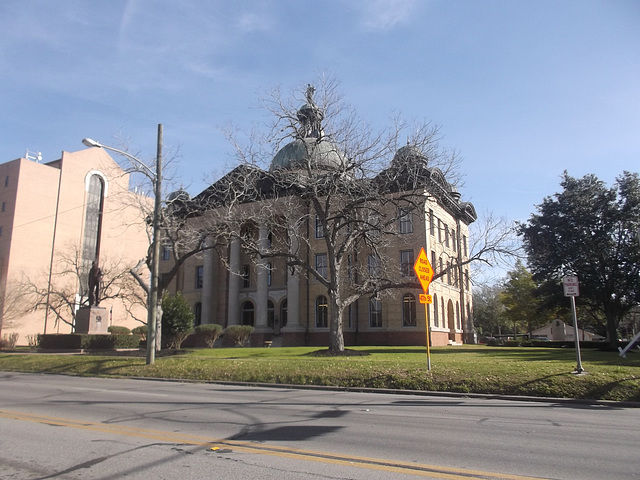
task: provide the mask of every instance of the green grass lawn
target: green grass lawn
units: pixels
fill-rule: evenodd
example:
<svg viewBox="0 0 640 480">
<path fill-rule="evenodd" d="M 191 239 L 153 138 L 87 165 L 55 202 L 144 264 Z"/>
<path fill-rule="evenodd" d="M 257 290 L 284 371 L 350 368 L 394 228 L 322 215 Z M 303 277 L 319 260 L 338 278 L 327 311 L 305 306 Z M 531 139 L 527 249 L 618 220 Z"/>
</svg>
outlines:
<svg viewBox="0 0 640 480">
<path fill-rule="evenodd" d="M 571 349 L 520 347 L 493 347 L 471 345 L 458 347 L 431 348 L 431 372 L 427 371 L 426 349 L 422 347 L 352 347 L 365 355 L 332 357 L 312 355 L 318 347 L 197 349 L 182 351 L 175 355 L 159 355 L 154 365 L 147 366 L 142 352 L 137 356 L 94 354 L 61 355 L 0 353 L 0 371 L 40 372 L 98 376 L 137 376 L 205 381 L 223 381 L 381 388 L 531 396 L 640 402 L 640 353 L 630 353 L 626 358 L 620 358 L 617 353 L 582 349 L 582 363 L 587 375 L 571 374 L 576 365 L 575 351 Z"/>
</svg>

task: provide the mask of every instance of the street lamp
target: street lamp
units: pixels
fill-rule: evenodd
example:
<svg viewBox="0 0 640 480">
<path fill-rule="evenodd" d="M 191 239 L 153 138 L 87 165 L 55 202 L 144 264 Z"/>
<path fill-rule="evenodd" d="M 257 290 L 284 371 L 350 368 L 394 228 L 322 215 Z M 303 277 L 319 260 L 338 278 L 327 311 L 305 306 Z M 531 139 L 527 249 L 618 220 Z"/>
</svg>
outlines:
<svg viewBox="0 0 640 480">
<path fill-rule="evenodd" d="M 147 305 L 148 312 L 147 329 L 147 347 L 146 364 L 153 364 L 155 360 L 156 337 L 157 327 L 158 288 L 159 266 L 160 232 L 161 201 L 162 195 L 161 185 L 162 181 L 162 148 L 163 124 L 158 124 L 156 165 L 155 172 L 139 159 L 123 150 L 107 146 L 89 138 L 82 139 L 84 146 L 95 147 L 110 150 L 124 156 L 143 169 L 146 176 L 151 179 L 154 187 L 154 209 L 152 225 L 152 250 L 151 273 Z"/>
</svg>

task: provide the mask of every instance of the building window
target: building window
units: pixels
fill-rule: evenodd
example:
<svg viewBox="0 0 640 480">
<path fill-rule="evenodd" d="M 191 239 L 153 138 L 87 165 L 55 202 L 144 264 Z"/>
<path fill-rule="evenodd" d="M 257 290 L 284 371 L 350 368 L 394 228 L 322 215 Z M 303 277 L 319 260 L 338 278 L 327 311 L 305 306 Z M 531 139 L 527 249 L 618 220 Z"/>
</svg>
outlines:
<svg viewBox="0 0 640 480">
<path fill-rule="evenodd" d="M 353 327 L 353 323 L 355 312 L 355 303 L 353 303 L 348 306 L 347 314 L 348 322 L 348 328 L 352 328 Z"/>
<path fill-rule="evenodd" d="M 315 238 L 320 238 L 324 237 L 324 227 L 321 220 L 317 215 L 315 218 Z"/>
<path fill-rule="evenodd" d="M 438 242 L 441 243 L 443 242 L 442 234 L 443 230 L 442 223 L 440 219 L 438 219 Z"/>
<path fill-rule="evenodd" d="M 451 262 L 447 262 L 447 283 L 450 285 L 452 285 L 452 267 Z"/>
<path fill-rule="evenodd" d="M 1 237 L 3 232 L 3 228 L 1 225 L 0 227 L 0 235 Z"/>
<path fill-rule="evenodd" d="M 326 296 L 321 295 L 316 298 L 316 328 L 326 328 L 328 325 L 328 302 Z"/>
<path fill-rule="evenodd" d="M 469 271 L 467 270 L 465 270 L 465 280 L 464 278 L 466 289 L 469 290 L 470 290 L 470 282 Z"/>
<path fill-rule="evenodd" d="M 8 187 L 9 185 L 9 176 L 6 176 L 5 181 L 5 187 Z"/>
<path fill-rule="evenodd" d="M 434 322 L 434 327 L 439 327 L 438 303 L 436 293 L 433 296 L 433 305 L 432 303 L 433 308 Z"/>
<path fill-rule="evenodd" d="M 241 271 L 242 283 L 243 288 L 249 288 L 250 286 L 250 266 L 247 264 L 243 265 L 242 265 Z"/>
<path fill-rule="evenodd" d="M 203 288 L 203 266 L 197 266 L 195 269 L 195 289 L 199 289 Z"/>
<path fill-rule="evenodd" d="M 271 262 L 268 262 L 266 267 L 267 269 L 267 285 L 270 286 L 272 285 L 272 278 L 273 266 Z"/>
<path fill-rule="evenodd" d="M 159 276 L 158 281 L 159 285 L 163 285 L 166 288 L 168 286 L 168 282 L 169 274 L 167 273 L 160 273 Z"/>
<path fill-rule="evenodd" d="M 377 255 L 369 254 L 367 258 L 367 262 L 368 272 L 370 277 L 378 277 L 380 274 L 380 268 L 381 264 L 380 259 Z"/>
<path fill-rule="evenodd" d="M 414 257 L 413 250 L 406 250 L 404 251 L 400 251 L 401 275 L 407 277 L 413 275 Z"/>
<path fill-rule="evenodd" d="M 451 230 L 452 246 L 454 252 L 458 251 L 457 250 L 457 241 L 456 230 L 452 228 Z"/>
<path fill-rule="evenodd" d="M 197 326 L 201 325 L 202 321 L 202 302 L 198 302 L 194 305 L 193 309 L 194 317 L 194 327 Z"/>
<path fill-rule="evenodd" d="M 317 272 L 322 278 L 327 279 L 328 275 L 327 254 L 315 254 L 315 268 Z"/>
<path fill-rule="evenodd" d="M 247 301 L 242 304 L 241 312 L 242 316 L 242 325 L 254 325 L 254 320 L 255 308 L 252 302 Z"/>
<path fill-rule="evenodd" d="M 408 234 L 413 232 L 412 215 L 410 210 L 403 208 L 399 208 L 399 233 L 404 234 Z"/>
<path fill-rule="evenodd" d="M 432 250 L 431 253 L 431 267 L 435 269 L 437 265 L 436 260 L 436 252 Z"/>
<path fill-rule="evenodd" d="M 103 213 L 105 184 L 103 178 L 97 174 L 93 174 L 89 179 L 87 189 L 86 205 L 82 254 L 82 284 L 87 285 L 88 283 L 87 279 L 93 262 L 97 259 L 99 255 Z"/>
<path fill-rule="evenodd" d="M 380 299 L 375 297 L 371 297 L 369 303 L 369 313 L 370 327 L 376 328 L 378 327 L 382 327 L 382 303 Z"/>
<path fill-rule="evenodd" d="M 416 303 L 415 296 L 411 294 L 404 294 L 402 302 L 403 302 L 402 309 L 402 316 L 403 326 L 408 327 L 416 327 Z"/>
<path fill-rule="evenodd" d="M 280 312 L 281 326 L 285 327 L 287 324 L 288 304 L 286 298 L 281 304 L 280 308 Z"/>
<path fill-rule="evenodd" d="M 347 257 L 347 272 L 349 280 L 352 281 L 354 280 L 353 261 L 352 255 L 350 253 Z"/>
<path fill-rule="evenodd" d="M 435 233 L 435 220 L 434 213 L 432 209 L 430 209 L 429 212 L 429 227 L 430 235 L 432 235 L 432 237 Z"/>
<path fill-rule="evenodd" d="M 377 212 L 370 212 L 368 216 L 367 223 L 368 223 L 367 228 L 366 236 L 372 239 L 376 239 L 380 237 L 380 218 Z"/>
<path fill-rule="evenodd" d="M 268 299 L 267 308 L 267 323 L 269 327 L 273 328 L 275 323 L 275 307 L 272 301 Z"/>
<path fill-rule="evenodd" d="M 2 206 L 1 208 L 2 212 L 5 212 L 6 208 L 6 202 L 2 202 Z"/>
<path fill-rule="evenodd" d="M 171 250 L 170 246 L 166 245 L 162 245 L 161 258 L 162 261 L 166 261 L 170 260 L 171 256 Z"/>
<path fill-rule="evenodd" d="M 456 302 L 456 321 L 457 329 L 460 330 L 462 329 L 460 311 L 460 307 L 459 302 Z"/>
<path fill-rule="evenodd" d="M 450 234 L 448 225 L 445 224 L 444 226 L 445 242 L 445 247 L 449 248 L 450 244 Z"/>
</svg>

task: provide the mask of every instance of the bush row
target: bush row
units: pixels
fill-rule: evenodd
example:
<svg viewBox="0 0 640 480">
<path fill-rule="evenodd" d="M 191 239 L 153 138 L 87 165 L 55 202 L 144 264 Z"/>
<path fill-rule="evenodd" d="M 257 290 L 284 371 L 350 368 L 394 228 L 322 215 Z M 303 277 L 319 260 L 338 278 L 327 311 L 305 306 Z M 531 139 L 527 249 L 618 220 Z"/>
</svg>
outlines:
<svg viewBox="0 0 640 480">
<path fill-rule="evenodd" d="M 110 335 L 70 334 L 52 334 L 38 335 L 38 346 L 42 349 L 74 350 L 81 349 L 112 349 L 139 348 L 146 339 L 146 326 L 136 328 L 131 331 L 125 327 L 109 326 Z M 254 330 L 254 327 L 245 325 L 232 325 L 223 330 L 222 326 L 215 324 L 202 324 L 191 331 L 208 347 L 212 348 L 217 339 L 224 334 L 234 345 L 241 346 L 246 344 Z"/>
<path fill-rule="evenodd" d="M 69 349 L 111 349 L 138 348 L 140 344 L 140 336 L 136 335 L 121 334 L 101 335 L 79 334 L 49 334 L 39 335 L 39 348 L 46 349 L 60 349 L 64 350 Z"/>
</svg>

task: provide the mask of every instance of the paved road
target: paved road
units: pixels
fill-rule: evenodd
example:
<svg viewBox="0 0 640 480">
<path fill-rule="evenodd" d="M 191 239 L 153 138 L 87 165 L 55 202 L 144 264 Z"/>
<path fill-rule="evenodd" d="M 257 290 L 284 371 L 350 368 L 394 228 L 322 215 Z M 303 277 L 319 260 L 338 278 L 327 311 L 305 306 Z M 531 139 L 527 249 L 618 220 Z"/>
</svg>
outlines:
<svg viewBox="0 0 640 480">
<path fill-rule="evenodd" d="M 383 479 L 436 478 L 459 479 L 489 478 L 519 480 L 534 478 L 573 479 L 619 479 L 640 478 L 640 462 L 637 453 L 640 442 L 640 409 L 568 404 L 559 402 L 523 402 L 519 401 L 248 387 L 125 379 L 101 379 L 32 374 L 0 373 L 0 478 L 4 480 L 65 479 L 203 479 Z"/>
</svg>

